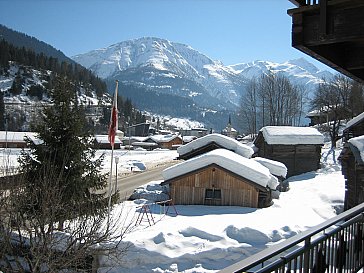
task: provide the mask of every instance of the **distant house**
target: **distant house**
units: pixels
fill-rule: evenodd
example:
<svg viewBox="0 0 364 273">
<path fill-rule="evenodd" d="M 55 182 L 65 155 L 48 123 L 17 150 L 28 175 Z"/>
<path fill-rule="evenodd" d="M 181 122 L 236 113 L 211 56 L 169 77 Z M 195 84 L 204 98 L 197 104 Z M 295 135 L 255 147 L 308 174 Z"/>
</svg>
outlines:
<svg viewBox="0 0 364 273">
<path fill-rule="evenodd" d="M 126 132 L 127 134 L 125 135 L 130 136 L 145 137 L 149 135 L 149 131 L 150 125 L 149 123 L 139 123 L 141 124 L 132 125 L 128 127 L 127 128 Z"/>
<path fill-rule="evenodd" d="M 345 194 L 344 209 L 347 210 L 360 204 L 364 202 L 364 135 L 358 137 L 352 138 L 346 143 L 339 157 L 342 167 L 342 173 L 345 178 Z"/>
<path fill-rule="evenodd" d="M 180 130 L 180 134 L 183 136 L 189 136 L 202 137 L 208 134 L 209 132 L 209 130 L 205 128 L 194 128 L 190 129 Z"/>
<path fill-rule="evenodd" d="M 354 137 L 358 137 L 359 136 L 364 135 L 364 112 L 363 112 L 349 121 L 347 123 L 345 128 L 343 132 L 343 141 L 346 142 L 350 139 Z"/>
<path fill-rule="evenodd" d="M 268 169 L 254 160 L 243 157 L 231 151 L 224 149 L 216 149 L 200 156 L 192 158 L 188 160 L 168 168 L 164 170 L 162 174 L 165 180 L 162 185 L 169 184 L 170 194 L 171 198 L 175 204 L 188 205 L 212 205 L 253 207 L 255 208 L 266 207 L 272 204 L 271 190 L 276 188 L 278 184 L 277 179 L 271 175 Z"/>
<path fill-rule="evenodd" d="M 149 137 L 149 141 L 152 141 L 158 144 L 158 147 L 164 149 L 176 149 L 182 145 L 182 140 L 181 136 L 173 134 L 168 134 L 170 135 L 154 135 Z"/>
<path fill-rule="evenodd" d="M 321 148 L 324 142 L 324 137 L 317 129 L 309 127 L 274 126 L 267 126 L 262 128 L 255 139 L 254 144 L 257 148 L 257 151 L 254 156 L 258 156 L 281 162 L 288 168 L 287 177 L 288 177 L 319 169 L 320 165 L 321 152 Z"/>
<path fill-rule="evenodd" d="M 112 148 L 110 143 L 108 139 L 108 135 L 95 135 L 94 138 L 94 145 L 95 149 L 110 149 Z M 115 137 L 114 149 L 120 149 L 121 147 L 121 142 L 119 138 L 117 137 Z"/>
<path fill-rule="evenodd" d="M 179 159 L 187 160 L 194 157 L 216 149 L 223 148 L 234 152 L 249 159 L 253 154 L 254 152 L 252 148 L 244 144 L 243 144 L 236 140 L 226 136 L 219 134 L 213 133 L 215 134 L 210 134 L 200 138 L 195 139 L 189 143 L 178 148 L 177 151 L 179 155 Z"/>
<path fill-rule="evenodd" d="M 26 148 L 27 145 L 25 139 L 27 136 L 35 142 L 37 141 L 36 134 L 37 133 L 29 132 L 22 132 L 4 131 L 0 131 L 0 148 Z"/>
</svg>

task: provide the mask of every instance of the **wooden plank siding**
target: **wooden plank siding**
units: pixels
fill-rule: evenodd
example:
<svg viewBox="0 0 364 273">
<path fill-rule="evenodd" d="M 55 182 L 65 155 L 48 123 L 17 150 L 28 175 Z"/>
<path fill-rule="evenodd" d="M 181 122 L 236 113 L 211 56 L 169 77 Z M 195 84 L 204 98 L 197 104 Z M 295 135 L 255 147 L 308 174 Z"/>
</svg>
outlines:
<svg viewBox="0 0 364 273">
<path fill-rule="evenodd" d="M 301 174 L 307 172 L 316 170 L 320 168 L 321 150 L 321 145 L 313 145 L 306 144 L 292 145 L 272 144 L 274 145 L 267 144 L 261 136 L 255 143 L 255 145 L 258 149 L 257 156 L 263 157 L 269 159 L 281 162 L 287 167 L 287 178 L 291 176 Z"/>
<path fill-rule="evenodd" d="M 259 191 L 267 191 L 264 187 L 260 186 L 221 167 L 215 164 L 213 164 L 204 168 L 164 182 L 170 186 L 170 197 L 173 199 L 175 204 L 192 205 L 214 205 L 233 206 L 258 207 L 258 203 Z M 221 190 L 221 200 L 206 200 L 205 197 L 206 189 L 217 189 Z"/>
</svg>

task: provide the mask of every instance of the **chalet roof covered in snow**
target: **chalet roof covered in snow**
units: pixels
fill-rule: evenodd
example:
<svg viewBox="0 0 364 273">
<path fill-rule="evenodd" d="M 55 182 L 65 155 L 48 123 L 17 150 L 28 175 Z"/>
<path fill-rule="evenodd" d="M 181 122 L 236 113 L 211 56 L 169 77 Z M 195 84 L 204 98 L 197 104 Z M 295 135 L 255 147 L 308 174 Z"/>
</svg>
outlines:
<svg viewBox="0 0 364 273">
<path fill-rule="evenodd" d="M 209 134 L 203 137 L 196 139 L 189 143 L 178 148 L 177 151 L 180 156 L 184 155 L 211 143 L 215 143 L 225 149 L 233 151 L 238 154 L 244 157 L 249 158 L 253 155 L 254 152 L 252 148 L 244 144 L 243 144 L 236 140 L 226 136 L 219 134 Z"/>
<path fill-rule="evenodd" d="M 265 187 L 269 187 L 274 190 L 278 184 L 277 179 L 272 176 L 267 168 L 254 160 L 246 158 L 226 149 L 216 149 L 209 152 L 193 158 L 163 170 L 162 175 L 165 180 L 169 180 L 213 164 L 215 164 L 234 173 L 259 185 Z"/>
<path fill-rule="evenodd" d="M 97 143 L 101 143 L 103 144 L 110 143 L 108 139 L 108 135 L 96 135 L 94 136 Z M 122 143 L 121 142 L 119 138 L 117 136 L 115 139 L 115 143 L 118 144 Z"/>
<path fill-rule="evenodd" d="M 364 112 L 360 114 L 349 121 L 347 122 L 346 126 L 345 130 L 346 129 L 356 124 L 364 119 Z"/>
<path fill-rule="evenodd" d="M 304 127 L 282 126 L 267 126 L 260 129 L 266 142 L 271 145 L 274 144 L 290 145 L 309 144 L 313 144 L 320 145 L 324 144 L 324 137 L 317 129 L 310 127 Z"/>
<path fill-rule="evenodd" d="M 261 157 L 255 157 L 252 159 L 258 162 L 264 166 L 269 169 L 270 173 L 278 177 L 282 177 L 285 178 L 287 174 L 287 168 L 283 163 L 273 160 L 268 159 Z"/>
<path fill-rule="evenodd" d="M 361 136 L 352 138 L 348 141 L 349 145 L 351 145 L 356 149 L 352 149 L 354 155 L 357 160 L 362 164 L 364 164 L 364 136 Z"/>
<path fill-rule="evenodd" d="M 0 142 L 24 142 L 25 137 L 28 137 L 34 141 L 36 140 L 36 136 L 37 134 L 33 132 L 22 132 L 4 131 L 0 131 Z"/>
<path fill-rule="evenodd" d="M 165 135 L 155 135 L 148 137 L 157 143 L 162 143 L 169 142 L 179 137 L 180 139 L 179 135 L 173 134 L 169 134 Z"/>
</svg>

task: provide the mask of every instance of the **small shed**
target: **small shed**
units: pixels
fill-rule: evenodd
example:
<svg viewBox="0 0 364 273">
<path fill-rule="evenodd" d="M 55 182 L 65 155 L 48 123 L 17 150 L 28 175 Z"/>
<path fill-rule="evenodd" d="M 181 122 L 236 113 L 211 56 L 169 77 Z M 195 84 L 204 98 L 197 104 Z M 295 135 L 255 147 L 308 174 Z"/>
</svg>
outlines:
<svg viewBox="0 0 364 273">
<path fill-rule="evenodd" d="M 317 129 L 310 127 L 275 126 L 267 126 L 262 128 L 255 139 L 254 144 L 257 148 L 257 151 L 254 156 L 262 157 L 281 162 L 287 167 L 287 177 L 288 177 L 319 169 L 321 156 L 321 148 L 324 143 L 324 137 Z"/>
<path fill-rule="evenodd" d="M 170 196 L 175 204 L 188 205 L 211 205 L 234 206 L 239 206 L 259 208 L 268 206 L 272 204 L 271 189 L 275 189 L 278 184 L 277 179 L 271 175 L 268 169 L 254 160 L 245 158 L 231 151 L 224 149 L 216 149 L 200 156 L 188 160 L 168 168 L 163 171 L 162 175 L 165 180 L 162 185 L 168 184 L 170 189 Z"/>
<path fill-rule="evenodd" d="M 194 140 L 189 143 L 178 148 L 177 151 L 179 155 L 179 159 L 187 160 L 196 156 L 198 156 L 210 151 L 221 148 L 229 150 L 234 152 L 244 157 L 249 158 L 253 155 L 254 152 L 253 149 L 245 144 L 243 144 L 236 140 L 221 134 L 213 133 L 215 134 L 210 134 L 200 138 Z"/>
<path fill-rule="evenodd" d="M 345 194 L 344 209 L 347 210 L 358 205 L 364 201 L 364 135 L 358 137 L 352 138 L 346 143 L 339 157 L 342 167 L 342 173 L 345 178 Z"/>
<path fill-rule="evenodd" d="M 363 112 L 349 121 L 348 121 L 344 130 L 343 131 L 343 141 L 345 142 L 354 137 L 356 137 L 364 135 L 364 112 Z"/>
<path fill-rule="evenodd" d="M 285 179 L 287 175 L 287 168 L 283 163 L 276 161 L 260 157 L 254 157 L 253 160 L 254 160 L 261 164 L 265 167 L 269 169 L 270 173 L 275 176 L 278 180 L 279 184 L 276 189 L 280 191 L 280 192 L 284 192 L 288 190 L 289 189 L 289 185 L 287 181 L 285 181 Z"/>
<path fill-rule="evenodd" d="M 95 135 L 94 138 L 94 147 L 97 149 L 111 149 L 111 145 L 108 138 L 108 135 Z M 120 149 L 121 147 L 121 142 L 119 138 L 115 136 L 114 149 Z"/>
</svg>

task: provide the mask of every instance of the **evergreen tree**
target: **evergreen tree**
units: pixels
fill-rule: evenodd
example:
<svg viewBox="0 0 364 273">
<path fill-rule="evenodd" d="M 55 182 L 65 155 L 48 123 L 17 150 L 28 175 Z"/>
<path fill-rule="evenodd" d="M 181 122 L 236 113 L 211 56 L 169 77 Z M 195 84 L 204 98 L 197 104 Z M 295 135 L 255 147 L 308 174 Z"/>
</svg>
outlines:
<svg viewBox="0 0 364 273">
<path fill-rule="evenodd" d="M 42 206 L 42 192 L 40 186 L 43 182 L 45 174 L 51 170 L 54 175 L 58 177 L 57 190 L 62 201 L 61 206 L 53 209 L 61 230 L 64 221 L 85 214 L 103 213 L 107 204 L 103 194 L 95 194 L 96 190 L 103 189 L 106 185 L 106 176 L 98 174 L 100 173 L 103 156 L 95 160 L 95 150 L 91 149 L 92 139 L 86 130 L 86 121 L 83 109 L 77 103 L 76 91 L 66 77 L 56 78 L 54 88 L 50 93 L 53 105 L 43 109 L 38 122 L 33 126 L 32 130 L 37 133 L 42 143 L 37 145 L 28 138 L 29 152 L 23 151 L 20 161 L 21 172 L 25 175 L 26 184 L 24 192 L 26 196 L 31 196 L 32 200 L 27 201 L 29 205 L 25 208 L 30 214 L 37 213 Z"/>
</svg>

